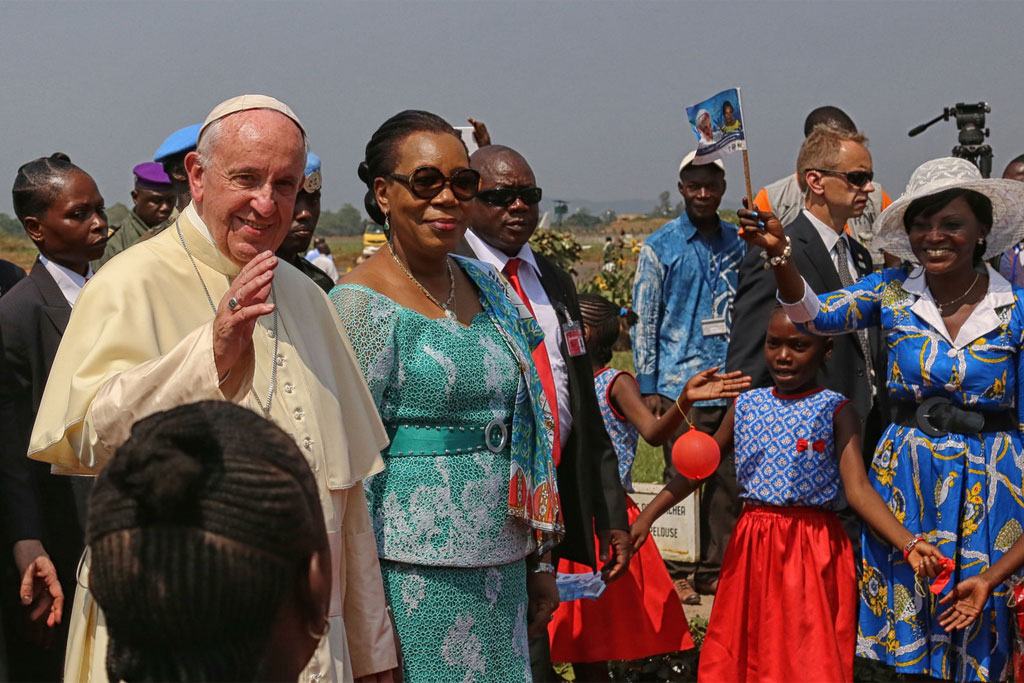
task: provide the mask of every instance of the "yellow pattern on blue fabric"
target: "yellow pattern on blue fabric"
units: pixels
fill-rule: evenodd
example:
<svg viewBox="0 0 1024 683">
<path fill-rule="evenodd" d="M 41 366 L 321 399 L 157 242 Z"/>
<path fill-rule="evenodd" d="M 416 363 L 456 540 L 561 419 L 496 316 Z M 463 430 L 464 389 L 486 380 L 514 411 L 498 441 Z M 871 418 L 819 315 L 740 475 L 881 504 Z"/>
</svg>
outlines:
<svg viewBox="0 0 1024 683">
<path fill-rule="evenodd" d="M 889 424 L 878 444 L 868 476 L 873 486 L 900 521 L 913 533 L 924 535 L 957 564 L 951 583 L 939 596 L 934 596 L 918 581 L 898 550 L 870 531 L 864 533 L 862 570 L 860 580 L 861 605 L 856 655 L 886 662 L 904 674 L 921 674 L 961 681 L 1000 680 L 1006 676 L 1010 662 L 1012 624 L 1007 598 L 1013 577 L 996 589 L 975 625 L 948 635 L 938 623 L 938 599 L 964 578 L 976 575 L 999 559 L 1021 534 L 1024 503 L 1021 493 L 1024 448 L 1020 430 L 930 437 L 914 427 Z M 1012 304 L 995 309 L 999 325 L 959 350 L 910 308 L 918 298 L 902 288 L 911 270 L 903 267 L 869 275 L 847 289 L 822 296 L 818 316 L 804 328 L 818 334 L 845 334 L 859 327 L 880 326 L 888 352 L 887 390 L 893 402 L 918 403 L 932 396 L 946 397 L 956 404 L 983 411 L 1012 411 L 1021 422 L 1024 327 L 1023 290 L 1014 287 Z"/>
</svg>

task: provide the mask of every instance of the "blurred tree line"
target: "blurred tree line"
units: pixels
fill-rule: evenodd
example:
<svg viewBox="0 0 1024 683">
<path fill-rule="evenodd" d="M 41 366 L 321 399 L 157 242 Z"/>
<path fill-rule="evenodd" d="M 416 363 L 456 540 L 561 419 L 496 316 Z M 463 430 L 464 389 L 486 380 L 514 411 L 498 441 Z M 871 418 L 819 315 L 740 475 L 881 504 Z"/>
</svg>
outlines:
<svg viewBox="0 0 1024 683">
<path fill-rule="evenodd" d="M 349 203 L 344 203 L 338 211 L 322 210 L 317 227 L 317 234 L 324 236 L 344 236 L 361 235 L 364 231 L 367 222 L 359 210 Z"/>
<path fill-rule="evenodd" d="M 365 226 L 365 220 L 362 214 L 351 204 L 345 202 L 338 211 L 322 210 L 317 229 L 318 234 L 325 236 L 344 236 L 359 235 L 363 233 Z M 16 237 L 27 237 L 20 223 L 16 218 L 0 211 L 0 233 Z M 126 218 L 130 209 L 121 203 L 117 203 L 107 208 L 108 223 L 117 224 Z"/>
<path fill-rule="evenodd" d="M 324 236 L 351 236 L 363 234 L 368 221 L 356 207 L 349 203 L 344 203 L 338 211 L 322 210 L 317 229 L 318 233 Z M 606 211 L 600 216 L 593 215 L 586 207 L 581 207 L 565 218 L 561 228 L 582 232 L 597 230 L 602 226 L 613 223 L 617 218 L 616 212 L 610 210 Z M 664 191 L 659 196 L 659 202 L 647 216 L 669 219 L 677 217 L 683 210 L 683 204 L 679 201 L 674 207 L 670 202 L 670 191 Z M 0 233 L 18 237 L 24 237 L 24 231 L 16 218 L 5 213 L 0 213 Z M 130 209 L 122 203 L 116 203 L 107 209 L 108 219 L 111 224 L 118 224 L 126 218 Z M 718 212 L 724 220 L 734 223 L 738 222 L 736 211 L 729 209 L 723 209 Z"/>
<path fill-rule="evenodd" d="M 19 221 L 15 218 L 5 213 L 0 213 L 0 233 L 13 236 L 26 236 Z"/>
</svg>

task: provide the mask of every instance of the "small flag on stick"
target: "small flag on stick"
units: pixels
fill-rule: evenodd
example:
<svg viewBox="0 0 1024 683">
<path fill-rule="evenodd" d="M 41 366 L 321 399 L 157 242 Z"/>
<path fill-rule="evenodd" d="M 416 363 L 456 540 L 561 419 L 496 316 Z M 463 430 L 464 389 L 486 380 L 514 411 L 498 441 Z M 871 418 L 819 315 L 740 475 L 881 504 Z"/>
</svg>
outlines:
<svg viewBox="0 0 1024 683">
<path fill-rule="evenodd" d="M 696 136 L 697 142 L 696 154 L 693 163 L 698 165 L 710 163 L 736 151 L 742 151 L 743 155 L 748 205 L 752 206 L 752 197 L 749 176 L 749 165 L 740 94 L 740 88 L 732 88 L 718 93 L 712 97 L 686 108 L 686 114 L 690 126 Z"/>
</svg>

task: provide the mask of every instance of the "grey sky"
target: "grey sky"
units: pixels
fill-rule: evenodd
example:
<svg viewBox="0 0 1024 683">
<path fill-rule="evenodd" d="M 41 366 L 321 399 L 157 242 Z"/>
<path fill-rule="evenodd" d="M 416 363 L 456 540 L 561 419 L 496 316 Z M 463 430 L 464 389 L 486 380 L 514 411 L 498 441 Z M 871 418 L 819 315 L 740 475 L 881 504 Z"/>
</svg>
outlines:
<svg viewBox="0 0 1024 683">
<path fill-rule="evenodd" d="M 386 117 L 406 107 L 432 110 L 458 125 L 467 114 L 486 121 L 496 142 L 519 148 L 531 163 L 547 196 L 596 200 L 651 199 L 674 186 L 679 159 L 695 142 L 683 123 L 684 107 L 727 87 L 741 86 L 754 190 L 793 169 L 805 114 L 820 103 L 841 105 L 870 137 L 877 177 L 895 198 L 916 165 L 929 158 L 947 155 L 956 141 L 955 125 L 942 122 L 913 140 L 905 132 L 958 101 L 989 101 L 995 174 L 1024 149 L 1024 89 L 1021 85 L 1019 28 L 1024 24 L 1024 3 L 866 2 L 393 2 L 344 3 L 36 2 L 0 3 L 0 122 L 0 187 L 9 188 L 19 163 L 60 150 L 95 177 L 108 203 L 128 202 L 131 166 L 148 159 L 169 131 L 202 120 L 215 103 L 242 92 L 266 92 L 288 102 L 305 122 L 313 149 L 324 159 L 324 207 L 334 209 L 347 201 L 361 208 L 363 191 L 354 171 L 370 134 Z M 728 157 L 729 204 L 737 204 L 743 188 L 741 156 Z M 10 193 L 0 191 L 0 211 L 11 212 Z"/>
</svg>

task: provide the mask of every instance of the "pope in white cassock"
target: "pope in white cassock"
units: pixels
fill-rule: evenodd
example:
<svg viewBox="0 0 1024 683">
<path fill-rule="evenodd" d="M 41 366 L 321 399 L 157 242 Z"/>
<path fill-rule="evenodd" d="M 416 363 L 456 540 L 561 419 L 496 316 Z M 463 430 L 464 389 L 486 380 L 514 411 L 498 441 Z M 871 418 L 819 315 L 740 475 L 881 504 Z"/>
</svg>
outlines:
<svg viewBox="0 0 1024 683">
<path fill-rule="evenodd" d="M 81 291 L 52 368 L 31 439 L 29 457 L 52 463 L 54 474 L 95 475 L 127 438 L 134 422 L 155 412 L 204 399 L 230 400 L 265 415 L 294 437 L 317 479 L 333 557 L 329 629 L 300 680 L 343 680 L 389 672 L 397 666 L 396 647 L 386 610 L 378 559 L 361 480 L 384 469 L 379 453 L 388 441 L 343 329 L 326 294 L 302 273 L 273 256 L 289 227 L 305 164 L 305 131 L 288 106 L 267 96 L 247 95 L 227 100 L 212 111 L 199 134 L 198 148 L 185 159 L 193 200 L 170 228 L 114 257 Z M 102 615 L 88 590 L 77 591 L 65 664 L 65 681 L 105 681 L 106 631 Z M 78 579 L 88 586 L 88 557 Z"/>
</svg>

